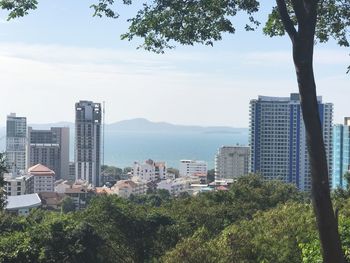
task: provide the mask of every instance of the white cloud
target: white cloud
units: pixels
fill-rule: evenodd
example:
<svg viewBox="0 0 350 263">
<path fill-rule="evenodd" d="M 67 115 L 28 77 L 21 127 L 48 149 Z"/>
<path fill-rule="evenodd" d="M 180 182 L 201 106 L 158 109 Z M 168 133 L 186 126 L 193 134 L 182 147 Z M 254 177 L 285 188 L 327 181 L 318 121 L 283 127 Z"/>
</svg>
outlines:
<svg viewBox="0 0 350 263">
<path fill-rule="evenodd" d="M 250 98 L 256 98 L 258 94 L 265 95 L 285 96 L 297 90 L 293 69 L 288 52 L 267 52 L 244 53 L 224 52 L 210 53 L 174 51 L 162 56 L 139 51 L 68 47 L 53 45 L 33 45 L 2 43 L 0 47 L 0 75 L 2 115 L 0 120 L 3 124 L 7 113 L 12 112 L 28 116 L 29 122 L 73 121 L 74 117 L 74 103 L 80 99 L 90 99 L 96 101 L 107 101 L 107 122 L 137 117 L 144 117 L 154 120 L 190 124 L 248 126 L 248 106 Z M 343 63 L 340 52 L 330 50 L 321 54 L 321 64 Z M 328 95 L 325 88 L 330 82 L 337 83 L 339 77 L 334 80 L 320 79 L 320 89 Z M 339 88 L 346 86 L 346 80 L 340 77 Z M 330 97 L 335 100 L 345 100 L 346 96 Z M 271 75 L 269 67 L 278 67 L 278 72 L 274 71 Z M 334 63 L 331 57 L 336 58 Z"/>
<path fill-rule="evenodd" d="M 250 53 L 245 56 L 248 64 L 252 64 L 259 65 L 279 65 L 283 63 L 292 63 L 292 51 L 270 51 L 268 52 L 256 52 Z M 314 63 L 322 65 L 342 65 L 350 62 L 349 54 L 349 50 L 343 49 L 336 49 L 332 50 L 328 49 L 321 49 L 315 48 L 314 57 Z"/>
</svg>

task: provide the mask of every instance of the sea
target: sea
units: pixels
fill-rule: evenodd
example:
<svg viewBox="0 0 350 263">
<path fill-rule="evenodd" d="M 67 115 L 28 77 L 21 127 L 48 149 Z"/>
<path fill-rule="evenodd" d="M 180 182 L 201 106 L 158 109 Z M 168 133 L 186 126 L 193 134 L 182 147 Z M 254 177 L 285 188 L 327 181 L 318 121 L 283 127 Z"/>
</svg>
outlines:
<svg viewBox="0 0 350 263">
<path fill-rule="evenodd" d="M 225 131 L 221 132 L 195 131 L 182 132 L 156 131 L 125 131 L 105 130 L 105 137 L 104 163 L 122 168 L 132 166 L 135 161 L 143 162 L 148 159 L 152 159 L 156 161 L 165 161 L 169 167 L 178 168 L 180 160 L 184 159 L 203 160 L 207 162 L 209 170 L 214 168 L 215 155 L 221 146 L 248 145 L 248 129 L 240 129 L 239 131 L 229 132 Z M 5 128 L 0 129 L 0 152 L 5 151 Z M 70 142 L 70 159 L 74 160 L 74 131 L 71 129 Z"/>
<path fill-rule="evenodd" d="M 143 161 L 148 159 L 152 159 L 156 161 L 165 161 L 169 167 L 179 168 L 179 161 L 183 159 L 200 160 L 207 161 L 209 170 L 214 168 L 215 155 L 221 146 L 248 145 L 248 130 L 246 131 L 232 133 L 228 132 L 217 133 L 207 132 L 182 132 L 178 133 L 160 132 L 124 132 L 110 131 L 105 133 L 105 164 L 112 165 L 123 168 L 124 167 L 132 166 L 134 161 Z"/>
</svg>

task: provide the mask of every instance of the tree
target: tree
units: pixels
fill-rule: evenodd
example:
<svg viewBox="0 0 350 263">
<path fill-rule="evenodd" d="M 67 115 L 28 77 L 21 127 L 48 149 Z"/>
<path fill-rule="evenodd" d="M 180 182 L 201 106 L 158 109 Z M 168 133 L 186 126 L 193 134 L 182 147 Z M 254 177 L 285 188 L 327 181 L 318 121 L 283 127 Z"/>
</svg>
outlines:
<svg viewBox="0 0 350 263">
<path fill-rule="evenodd" d="M 4 173 L 7 172 L 5 160 L 5 157 L 3 153 L 0 153 L 0 211 L 5 207 L 6 203 L 6 198 L 4 190 L 4 187 L 3 189 L 5 182 L 3 176 Z"/>
<path fill-rule="evenodd" d="M 340 46 L 350 46 L 348 41 L 350 24 L 350 0 L 276 0 L 276 4 L 268 18 L 264 32 L 270 36 L 274 36 L 288 34 L 293 45 L 293 57 L 297 78 L 300 96 L 302 112 L 305 125 L 312 180 L 312 199 L 321 243 L 324 262 L 343 262 L 343 258 L 337 226 L 330 197 L 328 174 L 328 170 L 319 114 L 316 93 L 316 87 L 313 68 L 313 56 L 315 39 L 326 43 L 330 38 L 334 38 Z M 196 43 L 211 45 L 216 41 L 221 40 L 223 33 L 235 33 L 235 27 L 230 19 L 240 12 L 246 13 L 248 17 L 247 30 L 254 30 L 260 23 L 254 18 L 253 14 L 259 11 L 260 3 L 256 0 L 190 0 L 180 1 L 154 0 L 145 2 L 134 18 L 129 19 L 130 24 L 129 32 L 123 35 L 123 39 L 132 40 L 135 36 L 145 39 L 141 47 L 147 50 L 163 53 L 165 48 L 173 48 L 174 41 L 184 45 L 192 45 Z M 36 9 L 37 0 L 16 1 L 10 0 L 0 0 L 0 8 L 10 11 L 9 18 L 24 16 L 31 9 Z M 92 5 L 96 16 L 105 16 L 115 18 L 119 16 L 113 6 L 118 1 L 110 0 L 99 0 L 97 4 Z M 123 4 L 131 4 L 132 0 L 123 0 Z"/>
<path fill-rule="evenodd" d="M 108 182 L 114 184 L 116 181 L 121 180 L 121 179 L 123 175 L 123 169 L 113 166 L 103 165 L 102 164 L 101 169 L 102 173 L 101 174 L 103 177 L 103 182 L 106 183 Z"/>
<path fill-rule="evenodd" d="M 295 263 L 304 262 L 301 246 L 308 246 L 317 240 L 316 226 L 312 211 L 309 204 L 303 204 L 288 202 L 267 211 L 260 211 L 253 216 L 253 219 L 249 220 L 244 219 L 233 224 L 224 229 L 219 235 L 213 237 L 209 231 L 204 228 L 200 228 L 191 236 L 179 242 L 175 248 L 167 252 L 163 257 L 161 262 L 242 262 L 246 263 L 251 262 L 278 262 L 282 263 L 286 262 Z M 319 246 L 314 249 L 315 254 L 319 255 Z"/>
<path fill-rule="evenodd" d="M 62 203 L 62 207 L 61 205 L 62 212 L 66 213 L 75 211 L 75 204 L 73 199 L 69 197 L 68 197 L 64 198 L 64 199 Z"/>
<path fill-rule="evenodd" d="M 335 38 L 340 46 L 349 46 L 348 37 L 350 25 L 350 1 L 332 0 L 276 0 L 276 4 L 269 17 L 264 32 L 270 36 L 283 35 L 287 32 L 291 40 L 293 48 L 293 57 L 297 78 L 300 96 L 302 112 L 305 125 L 310 164 L 312 184 L 312 199 L 318 227 L 324 262 L 343 262 L 340 240 L 330 196 L 327 162 L 318 107 L 313 67 L 313 55 L 315 38 L 322 42 L 328 41 L 330 37 Z M 140 37 L 145 40 L 141 47 L 147 50 L 163 53 L 165 48 L 173 48 L 172 42 L 176 42 L 186 45 L 197 43 L 212 45 L 214 41 L 221 40 L 223 32 L 234 33 L 235 29 L 230 19 L 240 11 L 245 12 L 248 16 L 249 22 L 246 26 L 246 30 L 253 30 L 260 23 L 254 19 L 253 14 L 259 10 L 259 1 L 251 0 L 233 1 L 235 0 L 197 1 L 173 1 L 155 0 L 144 6 L 130 22 L 129 32 L 123 35 L 123 39 L 131 40 L 135 37 Z M 101 14 L 100 8 L 95 8 L 97 14 Z M 108 6 L 103 12 L 112 11 Z M 100 2 L 107 3 L 102 0 Z"/>
<path fill-rule="evenodd" d="M 214 181 L 215 181 L 215 169 L 210 169 L 209 171 L 208 169 L 207 176 L 207 182 L 210 183 Z"/>
</svg>

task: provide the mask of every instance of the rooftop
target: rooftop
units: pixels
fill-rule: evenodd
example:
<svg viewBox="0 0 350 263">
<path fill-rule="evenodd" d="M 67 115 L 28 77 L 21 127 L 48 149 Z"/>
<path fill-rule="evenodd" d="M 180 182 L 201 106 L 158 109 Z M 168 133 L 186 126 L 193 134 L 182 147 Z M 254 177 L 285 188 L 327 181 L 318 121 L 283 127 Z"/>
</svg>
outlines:
<svg viewBox="0 0 350 263">
<path fill-rule="evenodd" d="M 283 97 L 265 96 L 258 96 L 258 100 L 261 101 L 266 101 L 281 102 L 298 101 L 300 101 L 300 98 L 299 93 L 292 93 L 291 92 L 290 97 Z M 317 101 L 320 103 L 322 103 L 322 96 L 317 96 Z"/>
<path fill-rule="evenodd" d="M 47 167 L 41 164 L 38 164 L 33 166 L 28 169 L 28 173 L 36 175 L 42 175 L 46 176 L 50 175 L 54 176 L 55 174 L 56 173 Z"/>
<path fill-rule="evenodd" d="M 38 194 L 34 193 L 36 194 L 31 194 L 15 196 L 8 196 L 7 198 L 7 202 L 6 209 L 9 210 L 15 210 L 23 208 L 32 208 L 37 207 L 41 205 L 41 200 Z"/>
</svg>

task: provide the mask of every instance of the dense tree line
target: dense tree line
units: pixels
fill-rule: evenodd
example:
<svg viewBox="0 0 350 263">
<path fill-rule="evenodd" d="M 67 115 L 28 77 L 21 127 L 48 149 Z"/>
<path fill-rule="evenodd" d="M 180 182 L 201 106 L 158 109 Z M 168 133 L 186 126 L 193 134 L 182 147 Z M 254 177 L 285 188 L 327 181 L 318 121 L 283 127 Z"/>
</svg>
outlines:
<svg viewBox="0 0 350 263">
<path fill-rule="evenodd" d="M 241 178 L 231 186 L 230 190 L 206 193 L 193 197 L 186 195 L 173 198 L 165 191 L 156 191 L 144 196 L 133 196 L 128 200 L 106 195 L 94 198 L 87 209 L 77 212 L 68 212 L 69 209 L 59 212 L 35 210 L 27 217 L 20 217 L 1 212 L 0 217 L 0 262 L 212 262 L 322 262 L 316 224 L 308 197 L 301 193 L 292 185 L 275 182 L 264 182 L 258 175 L 250 175 Z M 334 195 L 336 205 L 339 209 L 339 226 L 345 254 L 349 256 L 350 246 L 350 200 L 343 191 Z"/>
</svg>

